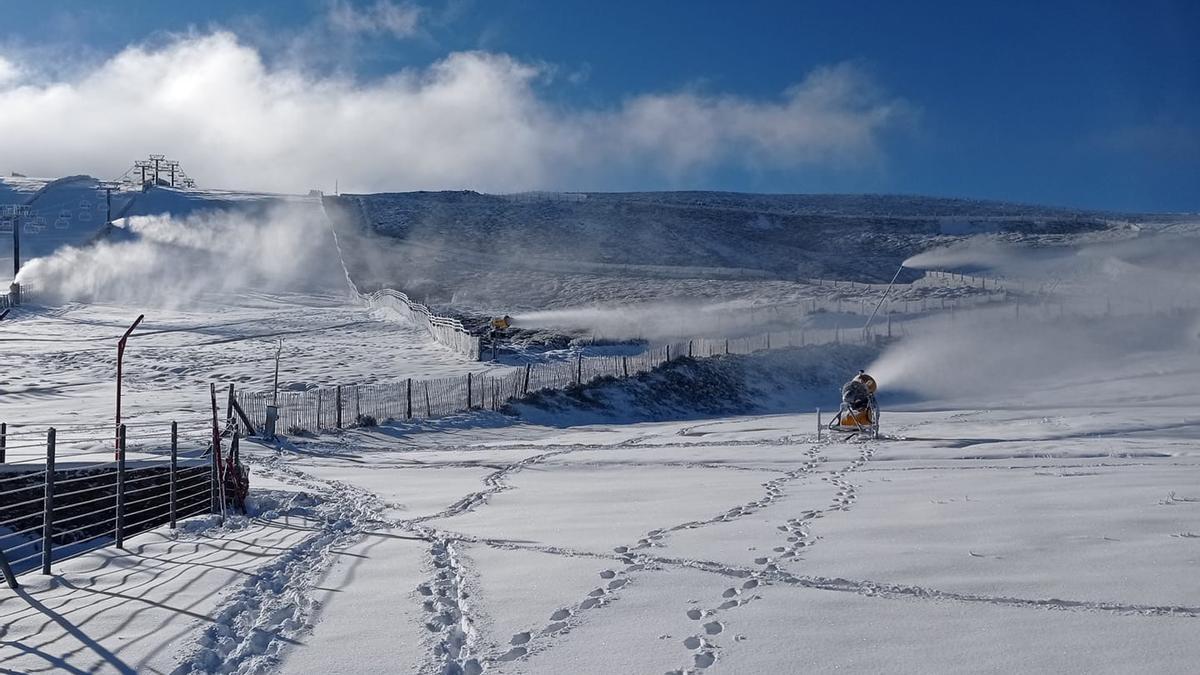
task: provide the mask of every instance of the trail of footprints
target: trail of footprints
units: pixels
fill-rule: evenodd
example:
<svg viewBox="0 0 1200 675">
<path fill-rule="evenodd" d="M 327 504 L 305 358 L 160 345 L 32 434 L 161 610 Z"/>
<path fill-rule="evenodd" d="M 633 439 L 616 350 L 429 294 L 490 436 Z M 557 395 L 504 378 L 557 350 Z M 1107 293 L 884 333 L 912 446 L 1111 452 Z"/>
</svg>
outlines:
<svg viewBox="0 0 1200 675">
<path fill-rule="evenodd" d="M 691 663 L 683 668 L 667 672 L 666 675 L 683 675 L 707 669 L 717 661 L 720 647 L 715 638 L 725 632 L 725 623 L 718 618 L 720 613 L 749 603 L 762 597 L 752 592 L 763 582 L 753 577 L 743 582 L 740 586 L 729 587 L 722 592 L 720 603 L 715 608 L 706 609 L 692 608 L 687 610 L 687 618 L 698 623 L 697 631 L 683 640 L 682 644 L 691 654 Z"/>
<path fill-rule="evenodd" d="M 799 558 L 804 549 L 815 544 L 818 538 L 811 534 L 811 525 L 813 521 L 833 512 L 849 510 L 857 499 L 857 486 L 846 480 L 847 474 L 858 469 L 869 461 L 873 455 L 875 449 L 871 446 L 863 446 L 859 456 L 847 464 L 847 466 L 822 478 L 836 489 L 835 495 L 829 506 L 822 509 L 814 509 L 804 512 L 797 518 L 792 518 L 776 528 L 787 535 L 784 544 L 773 548 L 774 556 L 756 558 L 754 562 L 759 565 L 763 565 L 767 571 L 778 571 L 777 559 L 785 561 Z"/>
<path fill-rule="evenodd" d="M 691 652 L 692 663 L 684 668 L 667 672 L 666 675 L 684 675 L 705 670 L 716 662 L 720 648 L 714 637 L 721 634 L 726 626 L 717 616 L 722 612 L 739 607 L 762 596 L 747 593 L 765 582 L 752 576 L 739 587 L 728 587 L 722 594 L 722 601 L 714 608 L 703 610 L 696 608 L 687 610 L 688 619 L 701 623 L 700 630 L 684 639 L 683 646 Z M 802 549 L 816 542 L 808 529 L 811 521 L 833 511 L 847 511 L 857 499 L 857 488 L 844 478 L 847 474 L 861 467 L 873 456 L 874 448 L 865 445 L 859 455 L 842 469 L 822 478 L 837 488 L 834 498 L 827 508 L 807 511 L 798 518 L 793 518 L 777 528 L 788 535 L 785 545 L 774 548 L 780 559 L 795 559 Z M 765 484 L 769 491 L 764 498 L 745 506 L 736 508 L 727 513 L 726 517 L 736 517 L 762 508 L 781 496 L 783 484 L 805 473 L 811 472 L 827 458 L 819 456 L 819 449 L 815 448 L 807 454 L 809 458 L 804 465 L 780 478 Z M 766 573 L 779 573 L 778 563 L 771 557 L 755 558 L 755 564 L 762 565 Z"/>
<path fill-rule="evenodd" d="M 824 445 L 816 445 L 804 453 L 805 461 L 798 467 L 764 483 L 765 492 L 762 497 L 702 521 L 693 521 L 649 531 L 632 546 L 617 546 L 612 550 L 626 566 L 623 570 L 605 569 L 598 574 L 602 582 L 577 604 L 553 611 L 545 625 L 537 629 L 515 633 L 502 653 L 498 650 L 482 660 L 482 664 L 514 661 L 535 654 L 552 638 L 568 633 L 577 624 L 580 613 L 605 606 L 617 598 L 616 592 L 630 584 L 629 574 L 658 566 L 641 556 L 641 550 L 664 545 L 663 540 L 672 532 L 730 521 L 752 514 L 771 505 L 782 497 L 787 483 L 813 472 L 828 459 L 820 454 Z M 761 597 L 750 592 L 762 583 L 759 578 L 749 578 L 739 586 L 726 589 L 716 606 L 706 610 L 694 608 L 687 611 L 688 618 L 699 622 L 697 633 L 683 640 L 684 647 L 692 652 L 692 663 L 685 668 L 668 674 L 677 675 L 704 670 L 716 663 L 719 650 L 714 638 L 723 633 L 725 626 L 716 614 L 746 604 Z M 856 498 L 855 487 L 844 480 L 845 474 L 860 467 L 869 459 L 871 450 L 865 448 L 847 467 L 825 478 L 838 489 L 833 504 L 826 509 L 810 511 L 779 528 L 788 532 L 788 547 L 775 548 L 782 558 L 795 558 L 799 549 L 812 544 L 806 524 L 828 511 L 848 509 Z M 779 571 L 775 560 L 760 557 L 755 563 L 763 565 L 768 573 Z M 477 672 L 479 661 L 466 660 L 464 672 Z"/>
<path fill-rule="evenodd" d="M 602 583 L 587 594 L 583 600 L 573 606 L 560 608 L 552 613 L 548 618 L 548 623 L 538 630 L 518 632 L 512 636 L 509 642 L 509 649 L 501 654 L 493 655 L 484 660 L 491 662 L 505 662 L 517 660 L 537 651 L 539 643 L 561 634 L 568 633 L 581 612 L 605 606 L 615 598 L 614 593 L 623 588 L 630 582 L 629 573 L 646 569 L 645 565 L 626 553 L 628 547 L 619 547 L 622 561 L 627 563 L 626 567 L 619 571 L 608 569 L 601 571 L 598 575 Z"/>
</svg>

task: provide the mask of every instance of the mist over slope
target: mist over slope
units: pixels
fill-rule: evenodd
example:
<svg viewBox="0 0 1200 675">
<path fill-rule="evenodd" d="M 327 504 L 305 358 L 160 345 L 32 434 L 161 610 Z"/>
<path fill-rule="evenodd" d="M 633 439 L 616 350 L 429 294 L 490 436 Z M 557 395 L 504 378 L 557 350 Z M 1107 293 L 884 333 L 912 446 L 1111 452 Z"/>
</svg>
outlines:
<svg viewBox="0 0 1200 675">
<path fill-rule="evenodd" d="M 982 235 L 1033 246 L 1055 246 L 1085 238 L 1126 238 L 1137 235 L 1129 216 L 982 201 L 879 195 L 765 195 L 709 192 L 480 194 L 473 192 L 416 192 L 326 197 L 325 204 L 338 229 L 371 237 L 370 244 L 351 254 L 352 272 L 368 287 L 392 285 L 406 289 L 419 299 L 465 309 L 514 311 L 566 307 L 591 303 L 652 301 L 667 298 L 745 299 L 779 298 L 795 292 L 796 282 L 810 277 L 887 283 L 902 262 L 920 252 Z M 901 274 L 901 282 L 918 276 L 916 271 Z"/>
</svg>

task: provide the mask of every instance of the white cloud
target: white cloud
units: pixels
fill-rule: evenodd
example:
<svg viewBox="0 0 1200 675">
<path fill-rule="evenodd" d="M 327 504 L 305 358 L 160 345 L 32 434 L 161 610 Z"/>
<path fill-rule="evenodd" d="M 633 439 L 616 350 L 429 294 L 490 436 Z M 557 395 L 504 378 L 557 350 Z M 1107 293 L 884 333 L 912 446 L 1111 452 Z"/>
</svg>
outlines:
<svg viewBox="0 0 1200 675">
<path fill-rule="evenodd" d="M 417 34 L 423 9 L 415 5 L 406 3 L 398 4 L 385 0 L 378 0 L 371 6 L 357 7 L 347 0 L 332 0 L 329 5 L 326 17 L 331 28 L 337 31 L 351 34 L 388 35 L 398 38 L 406 38 Z"/>
<path fill-rule="evenodd" d="M 344 76 L 317 76 L 295 68 L 266 66 L 259 52 L 228 32 L 182 37 L 157 48 L 131 47 L 75 77 L 0 86 L 0 157 L 7 160 L 0 170 L 47 176 L 83 173 L 112 178 L 136 158 L 158 151 L 177 159 L 201 185 L 296 192 L 339 182 L 346 190 L 473 189 L 497 191 L 629 185 L 624 177 L 677 179 L 720 167 L 857 167 L 877 162 L 881 155 L 881 135 L 904 122 L 905 104 L 881 96 L 863 74 L 848 64 L 815 70 L 774 100 L 686 92 L 640 94 L 608 109 L 568 109 L 539 94 L 542 68 L 499 53 L 456 52 L 425 68 L 405 70 L 366 84 Z"/>
<path fill-rule="evenodd" d="M 0 87 L 14 83 L 21 77 L 21 72 L 13 62 L 0 55 Z"/>
</svg>

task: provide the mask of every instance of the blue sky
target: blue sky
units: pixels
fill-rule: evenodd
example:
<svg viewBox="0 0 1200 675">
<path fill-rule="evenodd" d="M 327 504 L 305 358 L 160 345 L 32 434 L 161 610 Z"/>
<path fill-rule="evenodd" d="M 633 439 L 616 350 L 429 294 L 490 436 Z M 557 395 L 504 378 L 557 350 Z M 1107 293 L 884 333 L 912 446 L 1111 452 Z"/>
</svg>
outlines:
<svg viewBox="0 0 1200 675">
<path fill-rule="evenodd" d="M 182 39 L 226 30 L 271 71 L 302 71 L 318 83 L 331 79 L 376 92 L 396 73 L 427 73 L 458 52 L 503 56 L 507 75 L 498 75 L 514 94 L 513 121 L 543 120 L 517 129 L 507 122 L 496 135 L 538 137 L 527 145 L 497 145 L 497 157 L 448 150 L 467 167 L 487 166 L 488 172 L 415 171 L 369 180 L 340 165 L 330 170 L 370 189 L 428 187 L 498 189 L 711 189 L 778 192 L 895 192 L 996 199 L 1129 210 L 1200 210 L 1200 2 L 776 2 L 439 2 L 337 1 L 161 3 L 23 2 L 0 3 L 0 53 L 23 74 L 20 84 L 72 83 L 131 45 L 164 50 Z M 397 157 L 428 157 L 431 149 L 396 132 Z M 678 131 L 646 122 L 647 108 L 683 120 Z M 508 183 L 493 176 L 504 171 L 503 155 L 522 159 Z M 821 119 L 778 135 L 772 125 L 789 125 L 797 116 Z M 216 160 L 194 159 L 210 175 L 223 172 Z M 787 106 L 789 92 L 800 86 L 802 102 Z M 584 164 L 568 158 L 582 153 L 597 158 Z M 470 142 L 487 147 L 496 141 L 490 135 Z M 841 93 L 822 99 L 833 80 Z M 535 72 L 513 74 L 511 62 Z M 689 133 L 705 151 L 693 154 Z M 375 134 L 394 137 L 382 122 Z M 487 99 L 462 104 L 486 109 Z M 612 147 L 633 147 L 625 157 Z"/>
</svg>

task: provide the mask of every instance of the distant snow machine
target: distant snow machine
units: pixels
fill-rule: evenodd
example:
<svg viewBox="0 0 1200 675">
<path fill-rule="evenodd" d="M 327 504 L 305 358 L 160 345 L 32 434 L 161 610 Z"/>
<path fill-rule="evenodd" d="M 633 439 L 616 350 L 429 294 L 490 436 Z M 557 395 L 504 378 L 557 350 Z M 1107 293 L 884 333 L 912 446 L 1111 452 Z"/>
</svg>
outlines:
<svg viewBox="0 0 1200 675">
<path fill-rule="evenodd" d="M 853 435 L 866 432 L 874 438 L 878 436 L 879 426 L 879 410 L 875 395 L 877 388 L 877 382 L 863 370 L 859 370 L 857 375 L 842 387 L 842 401 L 838 414 L 829 424 L 829 429 Z"/>
</svg>

